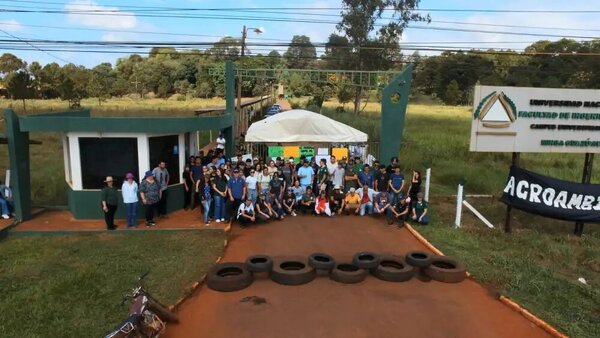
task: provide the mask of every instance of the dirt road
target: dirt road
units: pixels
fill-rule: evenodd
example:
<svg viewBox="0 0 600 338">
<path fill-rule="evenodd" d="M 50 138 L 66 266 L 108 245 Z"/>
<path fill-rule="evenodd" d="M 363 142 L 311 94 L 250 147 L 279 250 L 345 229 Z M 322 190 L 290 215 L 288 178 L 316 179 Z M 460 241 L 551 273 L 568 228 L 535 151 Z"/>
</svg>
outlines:
<svg viewBox="0 0 600 338">
<path fill-rule="evenodd" d="M 338 337 L 349 338 L 372 337 L 548 337 L 547 333 L 508 308 L 497 300 L 482 286 L 470 279 L 457 285 L 414 279 L 404 283 L 391 283 L 378 280 L 370 276 L 364 282 L 353 285 L 338 284 L 322 276 L 304 286 L 281 286 L 269 280 L 257 280 L 248 288 L 237 292 L 223 293 L 213 291 L 204 286 L 181 306 L 179 313 L 181 323 L 167 327 L 166 338 L 201 337 L 258 337 L 262 338 L 323 337 Z M 261 253 L 272 255 L 306 255 L 318 251 L 332 254 L 338 261 L 347 260 L 356 252 L 366 250 L 399 254 L 415 249 L 426 250 L 406 229 L 397 229 L 384 225 L 384 220 L 367 217 L 344 216 L 330 219 L 307 216 L 300 216 L 247 229 L 234 228 L 231 243 L 226 252 L 223 262 L 242 261 L 249 255 Z M 244 298 L 252 296 L 262 298 L 266 303 L 243 302 Z"/>
</svg>

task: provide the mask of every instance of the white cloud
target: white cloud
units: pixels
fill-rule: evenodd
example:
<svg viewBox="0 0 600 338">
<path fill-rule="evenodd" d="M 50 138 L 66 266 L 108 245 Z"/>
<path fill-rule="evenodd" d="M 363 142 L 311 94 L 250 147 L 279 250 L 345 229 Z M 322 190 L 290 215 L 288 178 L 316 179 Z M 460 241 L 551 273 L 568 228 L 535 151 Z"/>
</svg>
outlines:
<svg viewBox="0 0 600 338">
<path fill-rule="evenodd" d="M 14 32 L 19 31 L 23 29 L 23 26 L 18 21 L 14 20 L 0 20 L 0 29 L 11 32 Z"/>
<path fill-rule="evenodd" d="M 138 25 L 138 21 L 134 13 L 121 11 L 116 7 L 109 7 L 100 5 L 96 2 L 84 0 L 74 0 L 65 5 L 65 9 L 69 11 L 68 18 L 69 22 L 91 27 L 98 27 L 112 29 L 127 29 L 134 28 Z M 101 13 L 95 14 L 89 11 L 110 11 L 107 13 Z"/>
</svg>

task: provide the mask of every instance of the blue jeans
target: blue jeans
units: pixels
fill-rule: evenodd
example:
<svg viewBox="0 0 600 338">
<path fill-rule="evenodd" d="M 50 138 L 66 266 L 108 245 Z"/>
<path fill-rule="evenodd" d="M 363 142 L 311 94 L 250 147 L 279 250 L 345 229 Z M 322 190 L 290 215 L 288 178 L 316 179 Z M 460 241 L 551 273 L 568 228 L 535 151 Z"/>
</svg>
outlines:
<svg viewBox="0 0 600 338">
<path fill-rule="evenodd" d="M 255 205 L 258 197 L 258 193 L 256 189 L 248 189 L 248 193 L 250 197 L 252 200 L 253 205 Z"/>
<path fill-rule="evenodd" d="M 210 211 L 210 207 L 212 203 L 212 199 L 206 199 L 202 201 L 204 208 L 204 215 L 203 213 L 205 223 L 208 224 L 209 222 Z"/>
<path fill-rule="evenodd" d="M 2 215 L 9 215 L 10 217 L 10 211 L 14 211 L 14 201 L 12 200 L 9 201 L 3 198 L 0 198 L 1 214 Z"/>
<path fill-rule="evenodd" d="M 218 194 L 214 194 L 214 209 L 215 219 L 217 220 L 224 219 L 225 217 L 225 197 L 222 196 Z"/>
<path fill-rule="evenodd" d="M 391 205 L 387 207 L 383 213 L 386 217 L 389 220 L 393 219 L 392 207 Z"/>
<path fill-rule="evenodd" d="M 127 227 L 137 226 L 138 224 L 138 219 L 137 208 L 138 204 L 139 203 L 136 202 L 132 203 L 125 203 L 126 211 Z"/>
<path fill-rule="evenodd" d="M 404 195 L 402 192 L 396 193 L 395 193 L 392 191 L 390 191 L 389 194 L 390 204 L 395 206 Z"/>
<path fill-rule="evenodd" d="M 361 204 L 360 207 L 360 216 L 364 216 L 366 214 L 372 214 L 373 212 L 373 203 L 371 202 L 366 202 L 368 203 Z"/>
<path fill-rule="evenodd" d="M 423 213 L 422 211 L 415 211 L 416 217 L 417 218 L 415 221 L 421 224 L 426 225 L 429 223 L 429 218 L 427 213 L 425 216 L 424 215 L 421 221 L 419 221 L 419 219 Z"/>
</svg>

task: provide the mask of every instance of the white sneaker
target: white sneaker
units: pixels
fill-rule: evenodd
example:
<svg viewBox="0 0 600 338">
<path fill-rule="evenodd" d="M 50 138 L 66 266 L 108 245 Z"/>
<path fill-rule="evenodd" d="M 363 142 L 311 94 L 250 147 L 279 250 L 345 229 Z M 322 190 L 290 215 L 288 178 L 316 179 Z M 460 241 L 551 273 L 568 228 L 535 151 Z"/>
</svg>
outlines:
<svg viewBox="0 0 600 338">
<path fill-rule="evenodd" d="M 223 218 L 221 218 L 221 222 L 225 222 L 225 219 Z"/>
<path fill-rule="evenodd" d="M 9 219 L 9 216 L 5 214 L 3 214 L 2 217 L 4 219 Z"/>
<path fill-rule="evenodd" d="M 220 223 L 221 222 L 220 219 L 216 219 L 216 223 Z"/>
<path fill-rule="evenodd" d="M 292 212 L 292 216 L 294 216 L 294 217 L 298 215 L 294 212 Z"/>
</svg>

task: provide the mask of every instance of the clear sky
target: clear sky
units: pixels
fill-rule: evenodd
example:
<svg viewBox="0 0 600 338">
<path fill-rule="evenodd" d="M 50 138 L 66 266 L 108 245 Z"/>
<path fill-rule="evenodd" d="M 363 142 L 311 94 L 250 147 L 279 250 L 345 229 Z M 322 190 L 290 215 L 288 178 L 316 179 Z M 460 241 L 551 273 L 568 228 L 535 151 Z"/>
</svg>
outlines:
<svg viewBox="0 0 600 338">
<path fill-rule="evenodd" d="M 32 0 L 26 1 L 0 0 L 0 39 L 14 39 L 11 35 L 24 39 L 124 41 L 207 42 L 218 41 L 220 36 L 241 36 L 242 26 L 263 27 L 265 32 L 259 36 L 250 32 L 248 41 L 276 42 L 278 38 L 289 42 L 293 35 L 307 35 L 315 42 L 325 42 L 328 36 L 335 31 L 335 22 L 339 22 L 339 10 L 305 10 L 287 11 L 291 14 L 271 13 L 252 13 L 236 11 L 235 8 L 273 7 L 268 12 L 281 12 L 281 7 L 339 8 L 342 0 L 236 0 L 182 0 L 178 1 L 154 0 L 121 1 L 113 0 Z M 413 43 L 435 42 L 441 45 L 486 48 L 506 48 L 521 49 L 534 41 L 542 39 L 556 40 L 561 36 L 594 37 L 600 36 L 600 13 L 491 13 L 430 11 L 432 21 L 428 26 L 435 29 L 419 29 L 427 24 L 414 24 L 405 31 L 402 42 Z M 484 0 L 421 0 L 420 9 L 495 9 L 528 10 L 600 10 L 600 1 L 573 0 L 569 1 L 507 0 L 500 1 Z M 63 64 L 67 61 L 91 67 L 101 62 L 113 62 L 124 54 L 66 52 L 54 51 L 49 55 L 40 51 L 11 50 L 0 44 L 0 53 L 11 52 L 29 62 L 36 60 L 42 63 L 55 62 Z M 164 12 L 157 12 L 147 7 L 192 8 L 232 8 L 227 11 L 191 11 L 169 13 L 174 15 L 205 16 L 221 16 L 221 19 L 148 17 L 169 14 Z M 48 10 L 71 11 L 66 13 L 15 13 L 2 10 Z M 76 13 L 81 10 L 113 10 L 117 15 L 93 15 Z M 334 23 L 309 23 L 285 22 L 286 18 L 326 21 Z M 547 28 L 500 27 L 456 24 L 461 23 L 543 27 Z M 508 32 L 558 35 L 553 37 L 501 34 L 496 32 Z M 438 28 L 497 31 L 492 33 L 437 30 Z M 253 53 L 269 53 L 262 47 L 250 48 Z M 275 22 L 259 18 L 269 18 L 282 21 Z M 238 17 L 234 19 L 223 19 L 223 17 Z M 285 47 L 277 47 L 282 53 Z M 433 52 L 420 52 L 427 55 Z"/>
</svg>

